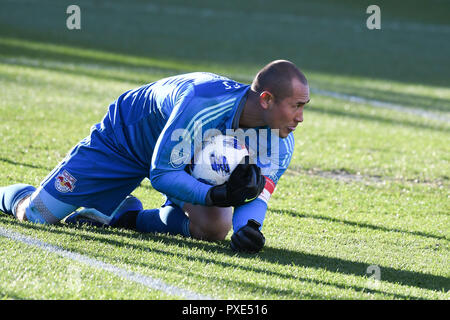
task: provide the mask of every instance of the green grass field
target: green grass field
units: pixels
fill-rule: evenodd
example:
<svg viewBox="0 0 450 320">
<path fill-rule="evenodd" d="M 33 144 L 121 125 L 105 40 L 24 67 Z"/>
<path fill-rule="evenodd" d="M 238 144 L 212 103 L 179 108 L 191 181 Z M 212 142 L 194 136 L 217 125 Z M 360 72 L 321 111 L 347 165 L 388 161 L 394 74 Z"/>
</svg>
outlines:
<svg viewBox="0 0 450 320">
<path fill-rule="evenodd" d="M 307 74 L 312 92 L 310 105 L 305 109 L 304 122 L 296 133 L 296 149 L 290 167 L 279 183 L 270 203 L 263 230 L 267 246 L 258 255 L 234 254 L 229 248 L 230 233 L 225 241 L 213 243 L 159 234 L 141 234 L 131 231 L 59 225 L 47 226 L 18 222 L 9 216 L 0 213 L 0 229 L 20 234 L 146 277 L 163 280 L 166 284 L 218 299 L 449 299 L 450 281 L 450 183 L 450 81 L 450 44 L 449 3 L 441 1 L 408 1 L 408 6 L 396 1 L 378 1 L 382 14 L 382 29 L 369 31 L 366 27 L 368 1 L 221 1 L 140 1 L 77 1 L 82 13 L 81 30 L 67 30 L 66 23 L 68 1 L 0 0 L 0 186 L 21 182 L 37 185 L 77 142 L 89 134 L 91 125 L 100 121 L 110 103 L 124 91 L 169 75 L 198 70 L 221 73 L 248 84 L 260 67 L 272 60 L 282 58 L 294 61 Z M 181 299 L 179 295 L 155 290 L 112 272 L 0 235 L 0 299 Z M 163 198 L 146 180 L 134 193 L 148 209 L 161 205 Z M 370 266 L 378 266 L 381 281 L 375 281 L 367 271 Z M 406 108 L 401 110 L 374 106 L 372 100 Z M 349 98 L 354 96 L 364 99 L 356 101 Z"/>
</svg>

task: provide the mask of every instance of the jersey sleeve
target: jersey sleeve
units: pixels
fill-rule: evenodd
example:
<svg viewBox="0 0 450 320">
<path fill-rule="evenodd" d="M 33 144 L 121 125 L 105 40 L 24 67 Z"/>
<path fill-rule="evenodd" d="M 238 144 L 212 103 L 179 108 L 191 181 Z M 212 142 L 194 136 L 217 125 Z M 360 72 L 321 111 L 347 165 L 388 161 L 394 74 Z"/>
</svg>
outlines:
<svg viewBox="0 0 450 320">
<path fill-rule="evenodd" d="M 158 139 L 153 153 L 150 171 L 150 180 L 153 187 L 167 196 L 172 197 L 195 204 L 205 204 L 205 198 L 210 186 L 200 182 L 186 173 L 183 169 L 189 162 L 191 157 L 191 137 L 187 136 L 186 129 L 189 123 L 188 112 L 189 107 L 194 114 L 195 112 L 192 107 L 193 101 L 193 96 L 190 92 L 178 101 L 171 114 Z"/>
<path fill-rule="evenodd" d="M 294 147 L 294 141 L 292 133 L 285 139 L 280 139 L 280 150 L 279 157 L 271 160 L 271 166 L 264 167 L 261 169 L 266 181 L 265 186 L 258 198 L 246 204 L 235 208 L 232 221 L 234 233 L 241 228 L 246 225 L 249 219 L 253 219 L 259 222 L 262 228 L 265 218 L 269 200 L 276 188 L 277 183 L 288 167 L 291 160 Z"/>
<path fill-rule="evenodd" d="M 215 88 L 209 88 L 210 96 L 202 95 L 202 88 L 192 89 L 179 100 L 174 107 L 157 141 L 153 155 L 150 170 L 150 180 L 154 188 L 168 196 L 188 203 L 205 205 L 206 195 L 211 186 L 199 181 L 184 171 L 185 167 L 189 164 L 196 149 L 201 148 L 203 133 L 211 129 L 221 127 L 239 100 L 233 95 L 210 94 Z M 200 94 L 196 91 L 200 90 Z"/>
</svg>

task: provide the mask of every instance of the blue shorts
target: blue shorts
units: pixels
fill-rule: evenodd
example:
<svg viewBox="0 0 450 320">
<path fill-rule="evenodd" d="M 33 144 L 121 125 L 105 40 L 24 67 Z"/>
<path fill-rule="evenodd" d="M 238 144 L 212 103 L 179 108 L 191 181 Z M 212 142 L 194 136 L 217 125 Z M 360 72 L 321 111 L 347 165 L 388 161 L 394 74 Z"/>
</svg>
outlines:
<svg viewBox="0 0 450 320">
<path fill-rule="evenodd" d="M 111 214 L 125 198 L 129 194 L 140 185 L 141 181 L 149 175 L 149 168 L 143 167 L 124 153 L 118 150 L 110 137 L 103 132 L 94 129 L 89 136 L 77 144 L 60 164 L 42 181 L 41 186 L 52 196 L 62 202 L 78 207 L 94 208 L 106 215 Z"/>
</svg>

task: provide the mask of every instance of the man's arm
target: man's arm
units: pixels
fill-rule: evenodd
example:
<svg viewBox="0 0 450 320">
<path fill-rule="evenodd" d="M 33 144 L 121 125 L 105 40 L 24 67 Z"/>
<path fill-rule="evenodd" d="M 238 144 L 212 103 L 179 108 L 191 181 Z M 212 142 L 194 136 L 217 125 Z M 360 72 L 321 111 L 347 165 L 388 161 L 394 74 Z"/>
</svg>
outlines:
<svg viewBox="0 0 450 320">
<path fill-rule="evenodd" d="M 184 167 L 190 163 L 194 148 L 190 128 L 190 120 L 203 109 L 199 102 L 193 99 L 193 92 L 191 91 L 178 101 L 170 116 L 157 141 L 153 155 L 150 171 L 150 181 L 155 189 L 173 198 L 194 204 L 206 205 L 206 196 L 211 186 L 210 186 L 199 181 L 184 171 Z"/>
<path fill-rule="evenodd" d="M 252 219 L 258 222 L 260 225 L 259 229 L 261 230 L 265 217 L 266 212 L 268 207 L 268 202 L 271 196 L 275 189 L 275 183 L 269 178 L 265 176 L 266 182 L 263 190 L 257 199 L 241 206 L 235 208 L 233 216 L 233 229 L 235 232 L 237 231 L 247 224 L 248 220 Z"/>
<path fill-rule="evenodd" d="M 233 187 L 222 188 L 212 187 L 197 180 L 184 171 L 184 167 L 189 164 L 196 149 L 202 145 L 203 133 L 210 129 L 220 127 L 224 120 L 229 118 L 246 90 L 237 88 L 237 93 L 229 92 L 225 89 L 223 83 L 219 82 L 194 88 L 186 93 L 184 97 L 178 100 L 157 141 L 151 162 L 150 179 L 154 188 L 170 197 L 194 204 L 213 206 L 229 206 L 236 202 L 233 193 L 240 191 Z M 234 185 L 240 185 L 239 178 Z M 252 176 L 258 177 L 258 172 Z M 240 196 L 245 195 L 242 191 Z M 204 96 L 207 90 L 208 95 Z M 261 183 L 265 182 L 260 178 Z M 212 188 L 214 192 L 209 192 Z"/>
<path fill-rule="evenodd" d="M 276 186 L 271 179 L 265 176 L 266 182 L 264 189 L 257 199 L 238 207 L 236 207 L 233 216 L 233 228 L 234 232 L 231 239 L 231 247 L 234 251 L 238 251 L 252 253 L 257 253 L 262 249 L 265 243 L 265 238 L 261 231 L 268 206 L 267 203 Z"/>
<path fill-rule="evenodd" d="M 264 188 L 259 197 L 251 202 L 235 208 L 233 219 L 233 227 L 234 233 L 231 239 L 231 246 L 233 250 L 254 253 L 259 252 L 263 247 L 265 243 L 265 239 L 261 231 L 268 206 L 268 202 L 276 187 L 276 184 L 284 173 L 289 165 L 294 147 L 294 140 L 292 135 L 288 138 L 283 140 L 280 145 L 279 159 L 274 160 L 268 168 L 264 169 L 263 174 L 267 174 L 265 177 L 266 182 Z"/>
</svg>

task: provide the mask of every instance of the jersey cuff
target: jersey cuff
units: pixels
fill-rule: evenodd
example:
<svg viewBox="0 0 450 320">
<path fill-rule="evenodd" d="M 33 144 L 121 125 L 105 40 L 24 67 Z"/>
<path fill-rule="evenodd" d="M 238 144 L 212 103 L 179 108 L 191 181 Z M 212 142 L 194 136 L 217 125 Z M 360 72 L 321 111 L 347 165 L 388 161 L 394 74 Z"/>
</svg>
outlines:
<svg viewBox="0 0 450 320">
<path fill-rule="evenodd" d="M 258 199 L 260 199 L 266 203 L 267 204 L 271 196 L 275 190 L 276 188 L 276 186 L 272 179 L 271 179 L 266 176 L 265 175 L 265 180 L 266 182 L 263 190 L 259 196 Z"/>
</svg>

